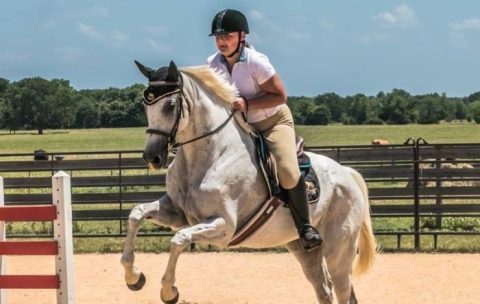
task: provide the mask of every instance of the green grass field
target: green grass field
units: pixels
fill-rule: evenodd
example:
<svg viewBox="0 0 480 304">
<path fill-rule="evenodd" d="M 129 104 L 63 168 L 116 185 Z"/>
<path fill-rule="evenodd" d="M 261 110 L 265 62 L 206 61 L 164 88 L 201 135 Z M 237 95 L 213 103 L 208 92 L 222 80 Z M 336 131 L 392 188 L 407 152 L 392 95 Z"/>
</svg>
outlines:
<svg viewBox="0 0 480 304">
<path fill-rule="evenodd" d="M 341 125 L 321 126 L 297 126 L 297 133 L 304 137 L 308 146 L 355 145 L 369 145 L 372 140 L 377 138 L 386 139 L 392 144 L 403 144 L 407 138 L 424 138 L 429 143 L 459 143 L 480 142 L 480 125 L 467 123 L 446 123 L 435 125 L 412 125 L 396 126 L 388 125 L 362 126 L 345 126 Z M 12 135 L 5 131 L 0 132 L 0 153 L 28 153 L 38 149 L 43 149 L 50 152 L 123 150 L 139 150 L 143 149 L 145 138 L 145 128 L 120 128 L 113 129 L 46 130 L 44 135 L 37 135 L 34 131 L 22 132 Z"/>
</svg>

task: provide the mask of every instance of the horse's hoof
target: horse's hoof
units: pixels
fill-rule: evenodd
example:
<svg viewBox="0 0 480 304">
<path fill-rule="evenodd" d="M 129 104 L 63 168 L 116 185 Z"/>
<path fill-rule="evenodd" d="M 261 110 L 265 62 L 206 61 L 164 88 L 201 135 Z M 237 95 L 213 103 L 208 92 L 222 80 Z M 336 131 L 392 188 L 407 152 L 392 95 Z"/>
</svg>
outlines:
<svg viewBox="0 0 480 304">
<path fill-rule="evenodd" d="M 169 300 L 164 300 L 162 297 L 162 301 L 166 304 L 176 304 L 178 302 L 179 298 L 179 293 L 177 288 L 175 287 L 173 287 L 174 291 L 175 291 L 176 295 L 173 299 Z"/>
<path fill-rule="evenodd" d="M 137 291 L 143 288 L 144 284 L 145 286 L 146 279 L 143 273 L 141 273 L 138 282 L 134 284 L 127 284 L 128 288 L 133 291 Z"/>
</svg>

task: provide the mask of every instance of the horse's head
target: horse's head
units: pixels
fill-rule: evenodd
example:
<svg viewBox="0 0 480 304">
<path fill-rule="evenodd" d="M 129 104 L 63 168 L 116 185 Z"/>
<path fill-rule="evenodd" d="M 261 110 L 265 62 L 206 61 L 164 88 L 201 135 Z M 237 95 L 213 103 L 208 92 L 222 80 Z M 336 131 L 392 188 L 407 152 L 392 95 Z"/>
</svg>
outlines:
<svg viewBox="0 0 480 304">
<path fill-rule="evenodd" d="M 169 67 L 164 67 L 154 70 L 135 61 L 137 66 L 141 72 L 148 80 L 148 86 L 144 92 L 143 97 L 148 121 L 147 138 L 143 158 L 150 166 L 157 169 L 163 166 L 166 162 L 168 154 L 168 144 L 174 140 L 176 133 L 183 128 L 182 117 L 184 116 L 182 91 L 183 85 L 182 78 L 174 62 L 171 61 Z"/>
</svg>

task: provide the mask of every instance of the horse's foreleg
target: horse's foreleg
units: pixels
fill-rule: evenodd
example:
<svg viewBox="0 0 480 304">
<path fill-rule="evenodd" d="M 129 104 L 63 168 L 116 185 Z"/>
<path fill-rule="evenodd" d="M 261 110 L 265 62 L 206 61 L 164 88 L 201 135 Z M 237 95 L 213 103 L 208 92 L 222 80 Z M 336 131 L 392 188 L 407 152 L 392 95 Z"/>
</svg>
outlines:
<svg viewBox="0 0 480 304">
<path fill-rule="evenodd" d="M 314 288 L 319 302 L 323 304 L 329 304 L 333 303 L 333 285 L 329 275 L 323 255 L 323 247 L 319 247 L 307 252 L 299 240 L 288 243 L 287 246 L 288 250 L 293 253 L 295 257 L 301 264 L 303 272 Z"/>
<path fill-rule="evenodd" d="M 170 257 L 164 275 L 162 279 L 161 298 L 164 303 L 171 304 L 177 303 L 179 296 L 178 289 L 174 286 L 175 282 L 175 275 L 176 265 L 181 252 L 193 242 L 206 241 L 213 241 L 216 239 L 221 239 L 225 237 L 226 225 L 224 218 L 216 218 L 207 223 L 197 224 L 197 225 L 179 230 L 171 240 Z"/>
<path fill-rule="evenodd" d="M 146 219 L 150 220 L 162 226 L 179 226 L 186 223 L 183 216 L 175 212 L 171 205 L 170 198 L 166 195 L 154 202 L 139 205 L 133 208 L 129 215 L 127 235 L 124 244 L 124 248 L 121 261 L 125 271 L 125 280 L 128 287 L 132 290 L 140 290 L 145 283 L 145 278 L 141 271 L 134 266 L 134 248 L 135 250 L 134 244 L 138 230 L 143 220 Z"/>
<path fill-rule="evenodd" d="M 128 221 L 127 235 L 124 244 L 124 248 L 120 263 L 123 265 L 125 272 L 125 280 L 130 290 L 140 290 L 145 283 L 145 278 L 141 271 L 134 266 L 135 255 L 134 254 L 136 236 L 139 228 L 143 220 L 152 213 L 158 212 L 159 208 L 159 201 L 155 201 L 155 202 L 138 205 L 131 210 Z"/>
</svg>

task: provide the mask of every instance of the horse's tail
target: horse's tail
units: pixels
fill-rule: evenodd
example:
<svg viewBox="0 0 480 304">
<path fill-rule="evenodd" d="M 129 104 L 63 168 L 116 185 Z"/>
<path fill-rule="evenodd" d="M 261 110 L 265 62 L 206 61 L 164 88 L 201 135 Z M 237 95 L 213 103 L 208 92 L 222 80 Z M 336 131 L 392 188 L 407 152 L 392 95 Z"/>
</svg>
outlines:
<svg viewBox="0 0 480 304">
<path fill-rule="evenodd" d="M 377 247 L 371 225 L 370 211 L 369 204 L 368 193 L 368 189 L 366 184 L 363 178 L 360 173 L 355 170 L 351 168 L 347 167 L 351 173 L 361 190 L 364 197 L 364 201 L 367 205 L 363 220 L 361 224 L 359 235 L 359 242 L 358 255 L 356 259 L 355 263 L 354 274 L 359 275 L 365 273 L 373 264 L 377 251 Z"/>
</svg>

